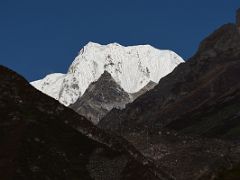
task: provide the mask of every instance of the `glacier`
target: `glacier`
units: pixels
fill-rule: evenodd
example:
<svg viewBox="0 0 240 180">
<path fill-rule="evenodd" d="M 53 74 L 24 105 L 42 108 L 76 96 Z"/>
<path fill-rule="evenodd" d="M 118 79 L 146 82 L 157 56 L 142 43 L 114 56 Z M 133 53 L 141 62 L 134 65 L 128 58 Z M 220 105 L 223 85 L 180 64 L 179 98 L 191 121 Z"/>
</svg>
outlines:
<svg viewBox="0 0 240 180">
<path fill-rule="evenodd" d="M 150 81 L 158 83 L 161 78 L 172 72 L 174 68 L 185 61 L 177 54 L 170 50 L 160 50 L 149 45 L 145 45 L 129 46 L 125 47 L 117 43 L 114 43 L 103 45 L 96 43 L 90 42 L 83 47 L 69 68 L 68 72 L 64 74 L 57 73 L 48 75 L 41 80 L 30 83 L 36 88 L 46 94 L 58 100 L 64 105 L 68 106 L 76 102 L 78 98 L 82 96 L 91 83 L 97 81 L 104 72 L 105 71 L 109 72 L 115 81 L 128 93 L 136 93 L 149 83 Z"/>
</svg>

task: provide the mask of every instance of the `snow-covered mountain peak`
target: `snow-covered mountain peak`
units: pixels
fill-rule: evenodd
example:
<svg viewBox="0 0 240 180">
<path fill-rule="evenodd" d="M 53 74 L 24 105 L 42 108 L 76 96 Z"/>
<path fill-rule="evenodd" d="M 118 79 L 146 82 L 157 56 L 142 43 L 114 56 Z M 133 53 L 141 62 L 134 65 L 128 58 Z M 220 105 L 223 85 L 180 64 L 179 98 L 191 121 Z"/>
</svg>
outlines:
<svg viewBox="0 0 240 180">
<path fill-rule="evenodd" d="M 113 78 L 126 92 L 131 93 L 137 92 L 151 81 L 158 83 L 160 79 L 172 71 L 179 63 L 184 62 L 182 58 L 172 51 L 168 50 L 160 50 L 148 45 L 129 46 L 125 47 L 119 44 L 115 43 L 104 45 L 92 42 L 89 42 L 80 52 L 71 65 L 66 75 L 60 78 L 62 83 L 59 89 L 59 83 L 57 87 L 59 90 L 59 94 L 53 96 L 67 106 L 75 102 L 80 97 L 81 97 L 90 84 L 98 79 L 104 71 L 109 72 Z M 56 93 L 56 87 L 50 84 L 48 89 L 52 87 Z M 43 89 L 34 83 L 32 84 L 39 89 Z M 51 92 L 46 94 L 52 94 Z"/>
</svg>

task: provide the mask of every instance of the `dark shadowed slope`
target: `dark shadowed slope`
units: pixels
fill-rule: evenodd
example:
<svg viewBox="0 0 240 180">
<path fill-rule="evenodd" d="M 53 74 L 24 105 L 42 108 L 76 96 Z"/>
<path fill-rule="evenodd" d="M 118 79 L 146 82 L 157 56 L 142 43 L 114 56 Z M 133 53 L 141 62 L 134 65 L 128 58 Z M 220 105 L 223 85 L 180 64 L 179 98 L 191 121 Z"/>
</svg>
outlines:
<svg viewBox="0 0 240 180">
<path fill-rule="evenodd" d="M 112 108 L 116 108 L 120 109 L 124 108 L 126 104 L 130 102 L 130 98 L 127 92 L 124 91 L 115 81 L 111 76 L 111 74 L 106 71 L 105 71 L 97 81 L 90 84 L 90 85 L 83 95 L 72 105 L 70 105 L 70 107 L 80 114 L 86 117 L 95 124 L 97 124 Z"/>
<path fill-rule="evenodd" d="M 212 34 L 202 42 L 196 55 L 190 59 L 187 63 L 181 64 L 169 75 L 161 80 L 157 86 L 152 90 L 139 98 L 131 104 L 127 105 L 126 109 L 122 110 L 112 110 L 100 123 L 102 127 L 127 131 L 141 129 L 146 126 L 153 130 L 159 130 L 163 127 L 167 126 L 185 133 L 193 133 L 212 136 L 227 136 L 235 137 L 240 134 L 240 127 L 239 114 L 240 108 L 239 104 L 240 50 L 240 35 L 234 24 L 227 24 L 222 27 Z M 220 130 L 224 127 L 224 131 Z"/>
<path fill-rule="evenodd" d="M 122 139 L 115 136 L 105 133 L 94 126 L 87 120 L 70 109 L 66 108 L 53 99 L 32 88 L 27 81 L 14 72 L 0 65 L 0 164 L 0 179 L 5 180 L 78 180 L 97 179 L 101 180 L 126 179 L 168 179 L 168 176 L 154 167 L 149 161 L 140 154 L 128 143 Z"/>
<path fill-rule="evenodd" d="M 240 48 L 240 34 L 235 24 L 227 24 L 218 29 L 202 42 L 197 53 L 187 62 L 178 66 L 171 74 L 160 80 L 159 84 L 152 90 L 141 96 L 123 110 L 113 110 L 105 116 L 98 126 L 106 129 L 110 129 L 121 134 L 131 142 L 142 152 L 146 155 L 154 159 L 159 164 L 164 166 L 179 179 L 184 180 L 200 179 L 204 180 L 211 179 L 215 179 L 223 168 L 230 169 L 219 174 L 223 174 L 225 179 L 240 179 L 239 173 L 235 172 L 239 170 L 240 154 Z"/>
</svg>

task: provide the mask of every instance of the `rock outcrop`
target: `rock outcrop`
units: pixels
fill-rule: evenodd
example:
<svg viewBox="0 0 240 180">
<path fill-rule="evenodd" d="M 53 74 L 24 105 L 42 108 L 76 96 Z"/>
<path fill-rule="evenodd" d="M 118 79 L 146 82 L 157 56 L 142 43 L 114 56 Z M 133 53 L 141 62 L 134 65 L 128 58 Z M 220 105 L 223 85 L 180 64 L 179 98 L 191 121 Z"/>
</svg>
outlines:
<svg viewBox="0 0 240 180">
<path fill-rule="evenodd" d="M 84 116 L 89 120 L 95 124 L 98 124 L 99 120 L 101 120 L 108 112 L 114 108 L 123 109 L 127 103 L 128 104 L 131 100 L 129 94 L 123 90 L 120 85 L 119 86 L 111 76 L 111 74 L 106 71 L 101 75 L 101 77 L 95 82 L 91 83 L 87 90 L 85 91 L 84 95 L 79 98 L 74 104 L 69 106 L 71 108 L 77 112 L 78 113 Z"/>
</svg>

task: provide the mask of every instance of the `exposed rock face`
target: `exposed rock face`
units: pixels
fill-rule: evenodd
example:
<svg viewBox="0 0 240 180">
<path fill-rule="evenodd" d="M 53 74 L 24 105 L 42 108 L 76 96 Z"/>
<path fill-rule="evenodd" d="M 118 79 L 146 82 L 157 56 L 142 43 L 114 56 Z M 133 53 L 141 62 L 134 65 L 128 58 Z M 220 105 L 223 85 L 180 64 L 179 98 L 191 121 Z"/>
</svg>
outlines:
<svg viewBox="0 0 240 180">
<path fill-rule="evenodd" d="M 110 129 L 120 133 L 124 136 L 146 155 L 151 157 L 157 161 L 161 165 L 165 166 L 180 179 L 213 179 L 222 168 L 228 168 L 240 162 L 239 154 L 240 150 L 239 142 L 240 140 L 240 83 L 239 79 L 240 75 L 240 36 L 236 24 L 228 24 L 221 27 L 202 42 L 197 53 L 189 60 L 185 63 L 178 66 L 172 73 L 160 80 L 158 85 L 147 93 L 141 96 L 132 103 L 127 105 L 125 110 L 113 110 L 105 116 L 98 126 L 106 129 Z M 234 143 L 222 139 L 229 138 L 234 139 Z M 212 138 L 222 138 L 218 140 Z"/>
<path fill-rule="evenodd" d="M 84 95 L 77 100 L 73 105 L 70 105 L 70 107 L 80 114 L 86 117 L 95 124 L 97 124 L 112 108 L 116 108 L 120 109 L 124 108 L 126 104 L 130 102 L 130 98 L 128 94 L 119 86 L 111 76 L 111 74 L 106 71 L 105 71 L 97 81 L 90 84 L 89 88 L 85 91 Z"/>
<path fill-rule="evenodd" d="M 16 73 L 4 67 L 0 66 L 0 166 L 0 177 L 4 180 L 83 180 L 97 179 L 101 180 L 124 179 L 122 180 L 131 179 L 170 179 L 167 175 L 153 166 L 153 164 L 145 158 L 128 143 L 124 140 L 111 134 L 106 133 L 92 125 L 88 120 L 62 105 L 57 101 L 43 94 L 32 87 L 29 83 Z"/>
<path fill-rule="evenodd" d="M 71 108 L 81 115 L 82 115 L 95 124 L 98 124 L 101 119 L 110 111 L 114 108 L 117 109 L 121 109 L 125 108 L 126 104 L 127 104 L 133 101 L 138 97 L 149 91 L 151 89 L 157 85 L 158 84 L 151 81 L 144 87 L 139 91 L 137 93 L 129 94 L 125 92 L 123 88 L 115 82 L 115 81 L 111 76 L 111 74 L 106 71 L 105 71 L 97 81 L 90 84 L 89 88 L 85 91 L 84 95 L 79 98 L 75 103 L 69 106 Z"/>
</svg>

